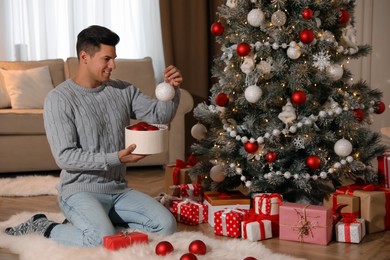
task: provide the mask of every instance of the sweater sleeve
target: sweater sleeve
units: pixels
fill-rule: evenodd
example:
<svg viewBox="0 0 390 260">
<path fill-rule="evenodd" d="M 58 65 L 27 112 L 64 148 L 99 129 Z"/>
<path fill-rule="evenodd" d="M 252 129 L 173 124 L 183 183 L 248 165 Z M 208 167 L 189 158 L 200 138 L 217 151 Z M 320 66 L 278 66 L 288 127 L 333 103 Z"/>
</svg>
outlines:
<svg viewBox="0 0 390 260">
<path fill-rule="evenodd" d="M 121 165 L 117 152 L 111 153 L 94 153 L 81 149 L 78 144 L 78 139 L 84 137 L 78 135 L 75 122 L 74 111 L 68 101 L 64 98 L 55 89 L 46 96 L 44 107 L 44 125 L 48 141 L 53 155 L 58 166 L 62 169 L 70 171 L 89 170 L 107 170 L 111 167 Z"/>
</svg>

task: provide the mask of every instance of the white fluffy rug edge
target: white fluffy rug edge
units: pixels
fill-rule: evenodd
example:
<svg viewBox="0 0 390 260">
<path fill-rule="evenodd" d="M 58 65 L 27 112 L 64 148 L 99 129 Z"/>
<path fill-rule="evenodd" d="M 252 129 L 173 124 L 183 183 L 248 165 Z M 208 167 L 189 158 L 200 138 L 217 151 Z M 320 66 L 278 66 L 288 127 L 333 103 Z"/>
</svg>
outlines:
<svg viewBox="0 0 390 260">
<path fill-rule="evenodd" d="M 32 175 L 30 176 L 20 176 L 13 178 L 0 178 L 0 196 L 6 197 L 23 196 L 27 197 L 27 196 L 50 195 L 57 195 L 56 185 L 59 183 L 59 177 L 48 175 L 43 176 L 37 175 Z"/>
<path fill-rule="evenodd" d="M 162 260 L 173 259 L 177 260 L 184 254 L 188 252 L 188 246 L 192 240 L 200 239 L 205 242 L 207 246 L 207 251 L 206 255 L 198 256 L 199 260 L 213 259 L 236 260 L 244 259 L 245 257 L 252 256 L 258 259 L 289 260 L 295 260 L 296 258 L 282 254 L 275 254 L 259 242 L 251 242 L 247 240 L 235 239 L 226 239 L 224 240 L 214 239 L 199 232 L 178 232 L 170 236 L 160 236 L 149 234 L 149 244 L 131 246 L 127 248 L 116 251 L 105 250 L 103 247 L 89 248 L 67 247 L 45 238 L 34 234 L 17 237 L 10 236 L 4 233 L 4 229 L 9 226 L 14 226 L 28 219 L 38 212 L 23 212 L 13 216 L 6 221 L 0 223 L 0 248 L 7 248 L 11 251 L 18 254 L 21 260 L 65 260 L 69 259 L 76 260 L 116 259 L 114 260 L 135 259 Z M 164 240 L 171 242 L 175 249 L 173 253 L 163 257 L 155 255 L 155 247 L 157 243 Z M 60 222 L 64 219 L 62 213 L 50 213 L 44 212 L 50 219 Z"/>
</svg>

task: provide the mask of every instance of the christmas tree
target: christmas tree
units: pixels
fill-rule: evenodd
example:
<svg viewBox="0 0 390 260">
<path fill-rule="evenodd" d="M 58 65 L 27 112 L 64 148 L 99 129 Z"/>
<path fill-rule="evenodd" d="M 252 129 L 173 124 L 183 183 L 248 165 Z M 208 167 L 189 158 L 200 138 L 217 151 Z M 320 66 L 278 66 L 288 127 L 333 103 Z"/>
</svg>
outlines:
<svg viewBox="0 0 390 260">
<path fill-rule="evenodd" d="M 221 55 L 215 56 L 212 71 L 215 82 L 212 87 L 209 103 L 199 103 L 194 110 L 194 116 L 199 122 L 191 128 L 191 135 L 198 140 L 190 148 L 199 161 L 190 171 L 192 177 L 202 176 L 205 189 L 221 191 L 234 189 L 242 185 L 251 193 L 274 192 L 282 194 L 285 199 L 291 201 L 307 200 L 311 203 L 318 204 L 346 179 L 354 180 L 359 179 L 369 183 L 377 183 L 377 171 L 372 165 L 372 161 L 386 149 L 380 142 L 380 135 L 368 129 L 374 115 L 384 112 L 385 106 L 381 100 L 382 94 L 379 90 L 371 89 L 365 81 L 353 82 L 351 73 L 345 65 L 351 59 L 357 59 L 369 54 L 371 46 L 358 44 L 354 24 L 355 0 L 227 0 L 226 4 L 219 6 L 217 13 L 218 20 L 211 25 L 211 33 L 221 48 Z"/>
</svg>

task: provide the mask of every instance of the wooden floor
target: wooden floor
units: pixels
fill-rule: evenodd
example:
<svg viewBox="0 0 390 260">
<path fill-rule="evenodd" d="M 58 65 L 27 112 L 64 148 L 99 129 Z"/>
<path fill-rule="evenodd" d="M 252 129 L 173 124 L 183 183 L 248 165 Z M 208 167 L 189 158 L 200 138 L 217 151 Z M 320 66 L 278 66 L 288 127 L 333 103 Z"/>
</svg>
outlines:
<svg viewBox="0 0 390 260">
<path fill-rule="evenodd" d="M 376 259 L 374 260 L 390 259 L 390 231 L 367 235 L 360 244 L 353 244 L 332 242 L 327 246 L 323 246 L 305 243 L 279 240 L 278 238 L 270 239 L 258 242 L 264 245 L 275 252 L 287 254 L 308 259 L 322 260 L 337 259 L 343 260 L 350 259 L 359 260 Z M 38 196 L 36 197 L 12 197 L 10 198 L 0 197 L 0 221 L 4 221 L 14 214 L 24 211 L 31 211 L 60 212 L 55 196 Z M 164 171 L 162 167 L 142 167 L 140 168 L 129 168 L 127 174 L 129 186 L 153 196 L 157 195 L 164 190 Z M 198 230 L 212 237 L 219 239 L 234 239 L 214 235 L 211 227 L 207 223 L 196 226 L 187 226 L 179 223 L 179 230 Z M 0 259 L 3 260 L 19 259 L 18 256 L 6 249 L 0 248 Z M 0 175 L 0 177 L 10 177 L 6 175 Z M 59 173 L 49 173 L 56 175 Z"/>
</svg>

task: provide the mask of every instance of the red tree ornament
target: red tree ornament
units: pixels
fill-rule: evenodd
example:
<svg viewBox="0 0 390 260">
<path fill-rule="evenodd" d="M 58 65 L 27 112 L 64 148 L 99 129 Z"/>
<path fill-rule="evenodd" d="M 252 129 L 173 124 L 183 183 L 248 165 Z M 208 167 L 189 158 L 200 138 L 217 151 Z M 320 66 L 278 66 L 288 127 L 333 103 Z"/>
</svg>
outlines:
<svg viewBox="0 0 390 260">
<path fill-rule="evenodd" d="M 203 241 L 199 240 L 195 240 L 191 242 L 188 249 L 189 251 L 190 252 L 197 255 L 202 255 L 206 254 L 206 252 L 207 248 L 205 243 Z"/>
<path fill-rule="evenodd" d="M 249 256 L 251 257 L 246 257 L 242 260 L 257 260 L 257 258 L 253 257 Z"/>
<path fill-rule="evenodd" d="M 306 101 L 306 93 L 304 91 L 300 90 L 297 90 L 293 92 L 291 96 L 291 102 L 296 105 L 301 105 L 305 103 Z"/>
<path fill-rule="evenodd" d="M 265 159 L 268 161 L 266 162 L 272 163 L 277 159 L 277 155 L 276 152 L 270 151 L 272 152 L 268 152 L 265 157 Z"/>
<path fill-rule="evenodd" d="M 224 26 L 221 22 L 217 22 L 212 24 L 210 29 L 212 34 L 216 36 L 219 36 L 223 34 L 224 32 Z"/>
<path fill-rule="evenodd" d="M 374 110 L 374 111 L 376 114 L 380 114 L 384 112 L 385 110 L 385 105 L 382 101 L 378 101 L 376 104 L 376 106 Z"/>
<path fill-rule="evenodd" d="M 244 148 L 246 152 L 253 154 L 258 150 L 258 143 L 256 142 L 250 143 L 252 142 L 247 142 L 244 144 Z"/>
<path fill-rule="evenodd" d="M 165 255 L 170 253 L 174 251 L 173 245 L 170 242 L 166 241 L 161 241 L 156 245 L 155 252 L 158 255 L 166 256 Z"/>
<path fill-rule="evenodd" d="M 251 49 L 250 45 L 244 42 L 239 44 L 238 43 L 236 50 L 238 55 L 243 57 L 248 55 L 250 53 Z"/>
<path fill-rule="evenodd" d="M 313 34 L 312 30 L 308 29 L 305 29 L 301 31 L 299 37 L 301 42 L 305 43 L 306 44 L 310 44 L 314 39 L 314 32 Z"/>
<path fill-rule="evenodd" d="M 358 122 L 362 122 L 364 119 L 364 111 L 362 109 L 358 108 L 356 109 L 354 109 L 353 112 L 355 118 Z"/>
<path fill-rule="evenodd" d="M 350 15 L 348 11 L 343 9 L 341 9 L 340 12 L 338 19 L 338 23 L 341 24 L 346 24 L 350 19 Z"/>
<path fill-rule="evenodd" d="M 199 258 L 195 257 L 197 256 L 191 253 L 187 253 L 183 254 L 180 258 L 180 260 L 196 260 Z"/>
<path fill-rule="evenodd" d="M 229 98 L 227 94 L 223 93 L 219 93 L 216 97 L 215 100 L 217 105 L 223 107 L 224 107 L 228 104 L 229 100 Z"/>
<path fill-rule="evenodd" d="M 313 16 L 313 10 L 312 10 L 309 8 L 305 8 L 302 12 L 302 17 L 307 20 L 310 20 Z"/>
<path fill-rule="evenodd" d="M 320 157 L 319 157 L 315 155 L 311 155 L 306 158 L 306 164 L 310 169 L 315 170 L 319 168 L 321 164 L 321 162 Z"/>
</svg>

